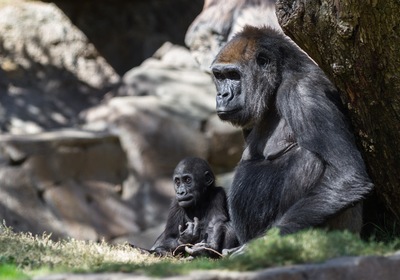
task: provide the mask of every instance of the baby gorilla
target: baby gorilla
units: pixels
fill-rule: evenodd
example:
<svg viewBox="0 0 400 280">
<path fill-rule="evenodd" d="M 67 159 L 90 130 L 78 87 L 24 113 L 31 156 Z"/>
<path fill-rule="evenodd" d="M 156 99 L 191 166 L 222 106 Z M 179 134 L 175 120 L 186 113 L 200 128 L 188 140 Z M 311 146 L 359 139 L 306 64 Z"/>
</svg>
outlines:
<svg viewBox="0 0 400 280">
<path fill-rule="evenodd" d="M 193 157 L 189 157 L 182 160 L 175 169 L 173 178 L 176 195 L 172 203 L 164 232 L 157 239 L 150 251 L 163 255 L 175 252 L 175 254 L 185 251 L 193 256 L 204 255 L 212 257 L 217 256 L 210 249 L 220 252 L 226 248 L 231 248 L 237 246 L 238 242 L 235 235 L 230 226 L 226 194 L 223 188 L 215 186 L 215 177 L 208 163 L 202 159 Z M 194 245 L 192 248 L 183 245 L 188 244 Z"/>
</svg>

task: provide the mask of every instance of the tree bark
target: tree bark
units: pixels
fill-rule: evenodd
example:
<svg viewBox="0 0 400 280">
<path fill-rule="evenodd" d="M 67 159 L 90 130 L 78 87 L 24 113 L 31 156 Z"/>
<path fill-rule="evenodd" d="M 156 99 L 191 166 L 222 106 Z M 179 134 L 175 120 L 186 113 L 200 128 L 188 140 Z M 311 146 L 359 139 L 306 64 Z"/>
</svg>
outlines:
<svg viewBox="0 0 400 280">
<path fill-rule="evenodd" d="M 400 0 L 369 0 L 365 1 L 349 0 L 277 0 L 277 17 L 285 33 L 313 58 L 337 86 L 341 92 L 344 101 L 348 106 L 356 137 L 365 158 L 370 175 L 376 186 L 376 194 L 400 222 L 400 66 Z"/>
</svg>

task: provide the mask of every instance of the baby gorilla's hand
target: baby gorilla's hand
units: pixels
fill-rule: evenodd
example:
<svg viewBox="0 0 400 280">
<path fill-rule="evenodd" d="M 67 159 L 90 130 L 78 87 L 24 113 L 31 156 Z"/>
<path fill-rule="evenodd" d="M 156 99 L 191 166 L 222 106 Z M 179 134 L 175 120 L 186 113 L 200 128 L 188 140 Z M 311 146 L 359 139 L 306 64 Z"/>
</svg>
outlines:
<svg viewBox="0 0 400 280">
<path fill-rule="evenodd" d="M 218 258 L 223 257 L 223 255 L 217 251 L 211 248 L 210 247 L 209 243 L 208 245 L 204 240 L 199 243 L 197 243 L 194 245 L 190 247 L 188 246 L 185 247 L 185 251 L 193 258 L 198 257 L 205 257 Z"/>
<path fill-rule="evenodd" d="M 193 244 L 197 243 L 200 237 L 200 234 L 199 221 L 197 217 L 194 217 L 194 222 L 188 222 L 186 223 L 186 227 L 183 231 L 182 225 L 179 225 L 179 235 L 180 233 L 179 240 L 178 240 L 180 244 Z"/>
</svg>

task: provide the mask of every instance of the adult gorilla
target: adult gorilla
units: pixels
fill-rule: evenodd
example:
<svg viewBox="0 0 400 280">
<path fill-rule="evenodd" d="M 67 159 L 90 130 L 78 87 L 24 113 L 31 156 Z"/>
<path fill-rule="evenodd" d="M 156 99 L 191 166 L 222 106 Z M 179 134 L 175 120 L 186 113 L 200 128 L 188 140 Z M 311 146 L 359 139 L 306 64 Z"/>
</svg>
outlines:
<svg viewBox="0 0 400 280">
<path fill-rule="evenodd" d="M 346 119 L 341 108 L 341 101 L 335 88 L 315 63 L 292 43 L 285 35 L 268 28 L 245 27 L 243 31 L 235 36 L 218 54 L 212 66 L 212 70 L 217 90 L 217 112 L 220 118 L 242 128 L 246 143 L 242 158 L 238 166 L 228 198 L 232 223 L 241 244 L 261 235 L 270 227 L 279 227 L 281 234 L 289 234 L 305 228 L 323 226 L 336 229 L 348 229 L 359 232 L 361 225 L 361 199 L 374 187 L 367 175 L 363 161 L 355 144 Z"/>
</svg>

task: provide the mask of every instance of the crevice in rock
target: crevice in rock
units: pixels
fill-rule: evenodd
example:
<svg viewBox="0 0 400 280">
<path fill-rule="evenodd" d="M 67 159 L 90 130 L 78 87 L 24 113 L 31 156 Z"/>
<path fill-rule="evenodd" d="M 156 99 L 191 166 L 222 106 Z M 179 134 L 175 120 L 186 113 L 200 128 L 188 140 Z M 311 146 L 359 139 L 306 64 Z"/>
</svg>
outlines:
<svg viewBox="0 0 400 280">
<path fill-rule="evenodd" d="M 20 166 L 29 158 L 27 157 L 22 157 L 17 159 L 9 158 L 9 162 L 8 162 L 10 166 Z"/>
</svg>

